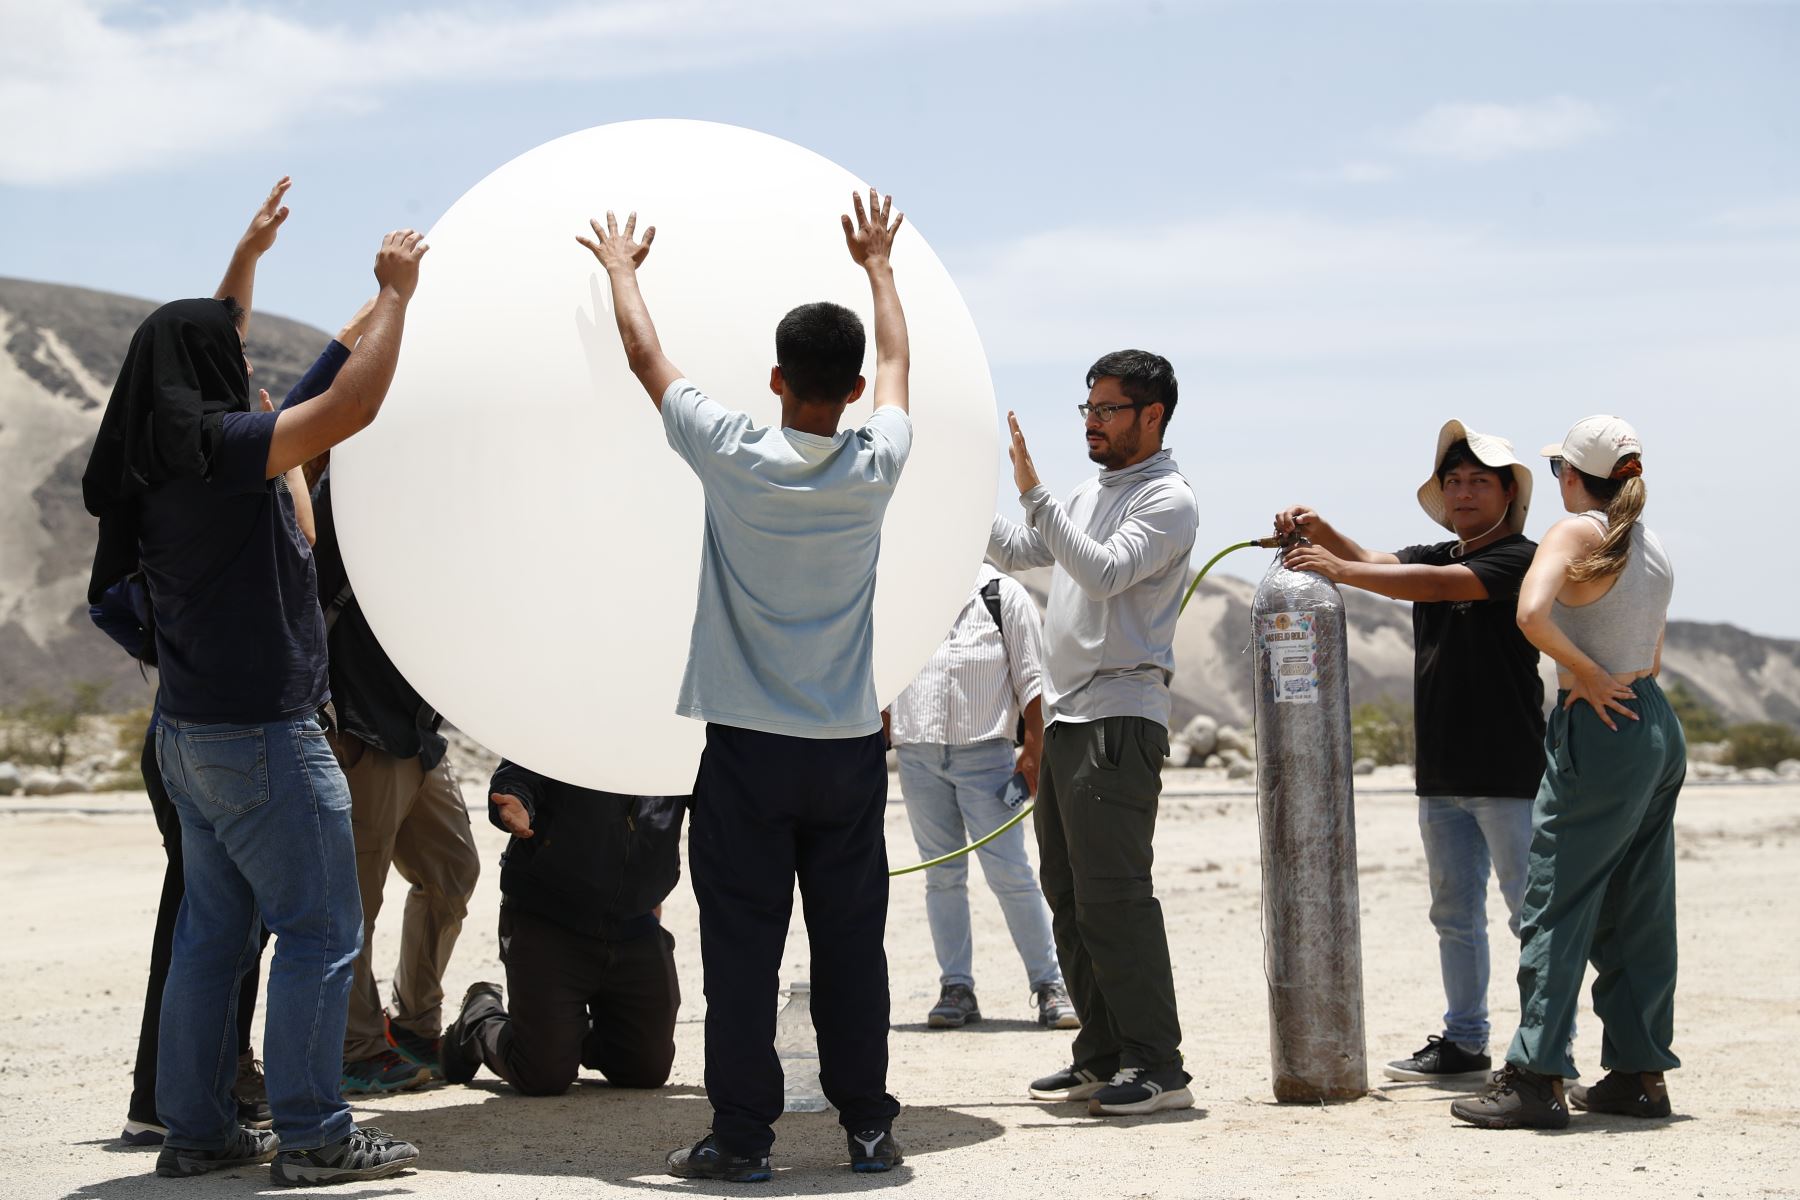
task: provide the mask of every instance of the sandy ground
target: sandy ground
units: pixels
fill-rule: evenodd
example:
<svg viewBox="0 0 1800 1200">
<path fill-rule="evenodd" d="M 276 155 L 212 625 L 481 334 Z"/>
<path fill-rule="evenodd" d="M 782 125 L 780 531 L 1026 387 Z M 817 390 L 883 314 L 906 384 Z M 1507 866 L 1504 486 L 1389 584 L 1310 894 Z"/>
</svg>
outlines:
<svg viewBox="0 0 1800 1200">
<path fill-rule="evenodd" d="M 908 1162 L 889 1176 L 852 1177 L 833 1113 L 786 1117 L 778 1127 L 775 1182 L 759 1187 L 684 1184 L 660 1174 L 661 1155 L 705 1129 L 695 904 L 685 881 L 667 902 L 686 994 L 673 1081 L 659 1093 L 627 1093 L 588 1079 L 559 1099 L 520 1099 L 488 1077 L 357 1106 L 358 1117 L 416 1141 L 424 1151 L 418 1172 L 335 1192 L 354 1197 L 590 1196 L 648 1189 L 707 1194 L 818 1195 L 903 1188 L 927 1196 L 1200 1197 L 1458 1195 L 1800 1196 L 1800 887 L 1800 787 L 1693 786 L 1683 795 L 1679 821 L 1682 951 L 1677 1048 L 1687 1067 L 1670 1078 L 1678 1118 L 1665 1124 L 1578 1115 L 1566 1133 L 1484 1132 L 1452 1121 L 1443 1089 L 1381 1081 L 1376 1063 L 1415 1050 L 1442 1008 L 1413 799 L 1400 785 L 1366 787 L 1358 802 L 1367 1023 L 1374 1095 L 1334 1107 L 1279 1107 L 1270 1099 L 1254 797 L 1171 771 L 1159 831 L 1158 887 L 1169 923 L 1196 1109 L 1125 1120 L 1090 1119 L 1082 1105 L 1039 1105 L 1024 1099 L 1023 1082 L 1066 1062 L 1068 1036 L 1033 1026 L 1023 974 L 990 895 L 974 886 L 978 988 L 988 1020 L 963 1032 L 927 1031 L 922 1022 L 937 988 L 918 875 L 895 881 L 888 939 L 895 1002 L 890 1087 L 907 1105 L 897 1128 Z M 141 795 L 0 800 L 0 968 L 10 993 L 0 1017 L 0 1130 L 11 1164 L 0 1176 L 0 1196 L 234 1195 L 270 1189 L 262 1170 L 178 1182 L 153 1178 L 153 1152 L 118 1146 L 163 857 Z M 495 934 L 499 832 L 476 822 L 487 868 L 447 983 L 454 998 L 475 978 L 501 979 Z M 1493 1013 L 1500 1046 L 1517 1018 L 1512 954 L 1495 900 Z M 391 971 L 403 886 L 395 880 L 377 939 L 378 972 Z M 1598 1023 L 1586 1010 L 1576 1059 L 1590 1078 L 1598 1072 Z M 917 861 L 898 802 L 887 814 L 894 863 Z M 791 977 L 804 974 L 805 942 L 798 930 L 787 951 Z"/>
</svg>

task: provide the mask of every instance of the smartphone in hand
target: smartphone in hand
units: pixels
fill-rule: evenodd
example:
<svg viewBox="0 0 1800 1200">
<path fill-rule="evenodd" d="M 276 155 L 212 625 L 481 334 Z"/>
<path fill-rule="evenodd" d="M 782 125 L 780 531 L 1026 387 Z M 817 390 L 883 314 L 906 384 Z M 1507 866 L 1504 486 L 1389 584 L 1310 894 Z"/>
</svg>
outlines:
<svg viewBox="0 0 1800 1200">
<path fill-rule="evenodd" d="M 1001 790 L 998 797 L 1009 810 L 1017 810 L 1029 797 L 1030 793 L 1023 773 L 1016 771 Z"/>
</svg>

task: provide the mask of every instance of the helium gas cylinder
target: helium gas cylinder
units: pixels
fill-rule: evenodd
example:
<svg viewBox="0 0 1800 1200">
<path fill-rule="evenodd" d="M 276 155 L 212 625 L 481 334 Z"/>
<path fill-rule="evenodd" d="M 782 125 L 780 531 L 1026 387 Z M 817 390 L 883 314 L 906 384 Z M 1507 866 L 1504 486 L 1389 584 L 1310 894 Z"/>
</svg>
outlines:
<svg viewBox="0 0 1800 1200">
<path fill-rule="evenodd" d="M 1278 556 L 1262 580 L 1253 602 L 1258 811 L 1261 847 L 1265 971 L 1269 997 L 1273 1091 L 1278 1102 L 1355 1099 L 1367 1092 L 1345 604 L 1334 583 L 1315 573 L 1288 570 Z"/>
</svg>

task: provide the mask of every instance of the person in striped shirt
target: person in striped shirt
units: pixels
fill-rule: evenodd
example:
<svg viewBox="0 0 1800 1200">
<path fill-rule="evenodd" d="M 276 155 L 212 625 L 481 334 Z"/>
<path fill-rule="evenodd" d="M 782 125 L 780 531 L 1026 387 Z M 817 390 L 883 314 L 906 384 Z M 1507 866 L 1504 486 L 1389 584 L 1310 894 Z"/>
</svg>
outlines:
<svg viewBox="0 0 1800 1200">
<path fill-rule="evenodd" d="M 902 790 L 914 837 L 923 859 L 939 858 L 1001 827 L 1036 788 L 1043 729 L 1041 698 L 1042 654 L 1039 613 L 1023 586 L 983 563 L 976 585 L 944 642 L 887 713 L 890 740 L 897 749 Z M 1049 912 L 1026 850 L 1024 826 L 1017 825 L 976 851 L 1026 971 L 1039 1022 L 1047 1028 L 1070 1029 L 1080 1026 L 1057 960 Z M 927 914 L 940 971 L 941 996 L 926 1018 L 931 1028 L 957 1028 L 981 1019 L 973 981 L 973 954 L 967 887 L 969 855 L 926 869 Z M 1013 737 L 1022 724 L 1022 743 L 1015 758 Z"/>
</svg>

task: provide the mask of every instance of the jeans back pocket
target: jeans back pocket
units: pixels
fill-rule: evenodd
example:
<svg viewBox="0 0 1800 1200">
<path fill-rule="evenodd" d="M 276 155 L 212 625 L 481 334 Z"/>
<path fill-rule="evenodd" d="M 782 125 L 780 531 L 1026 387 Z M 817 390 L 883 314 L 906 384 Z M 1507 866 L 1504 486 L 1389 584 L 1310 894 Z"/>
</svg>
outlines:
<svg viewBox="0 0 1800 1200">
<path fill-rule="evenodd" d="M 253 727 L 225 731 L 182 735 L 188 780 L 195 799 L 227 813 L 244 814 L 265 803 L 269 797 L 267 760 L 263 728 Z"/>
</svg>

